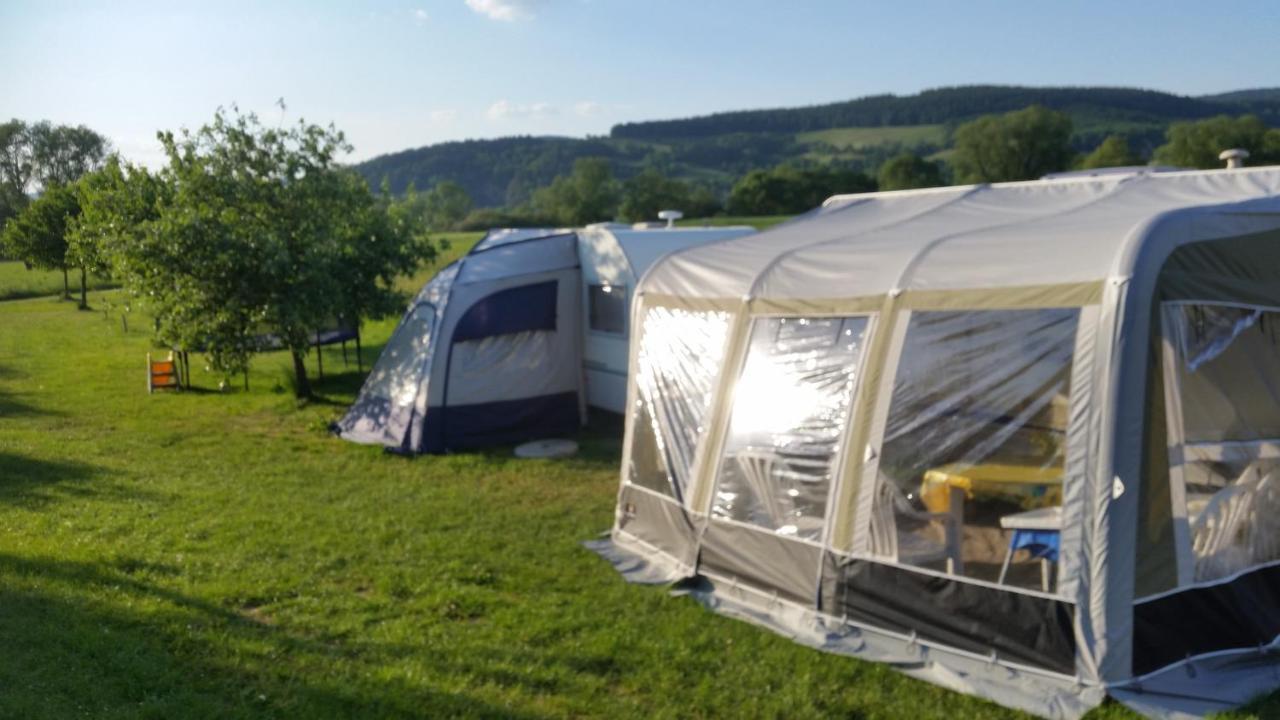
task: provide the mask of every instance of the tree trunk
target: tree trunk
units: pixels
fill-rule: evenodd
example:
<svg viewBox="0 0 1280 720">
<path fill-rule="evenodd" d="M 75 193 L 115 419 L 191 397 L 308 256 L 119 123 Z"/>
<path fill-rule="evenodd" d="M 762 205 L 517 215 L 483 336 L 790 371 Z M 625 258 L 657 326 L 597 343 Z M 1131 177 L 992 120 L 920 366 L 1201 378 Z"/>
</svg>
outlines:
<svg viewBox="0 0 1280 720">
<path fill-rule="evenodd" d="M 71 297 L 69 287 L 68 270 L 65 266 L 62 268 L 64 283 L 64 299 L 70 299 Z"/>
<path fill-rule="evenodd" d="M 80 272 L 80 302 L 79 307 L 82 311 L 88 309 L 87 298 L 87 271 L 85 267 L 81 265 Z"/>
<path fill-rule="evenodd" d="M 304 360 L 303 355 L 296 351 L 292 352 L 295 375 L 295 396 L 300 399 L 309 399 L 312 395 Z"/>
</svg>

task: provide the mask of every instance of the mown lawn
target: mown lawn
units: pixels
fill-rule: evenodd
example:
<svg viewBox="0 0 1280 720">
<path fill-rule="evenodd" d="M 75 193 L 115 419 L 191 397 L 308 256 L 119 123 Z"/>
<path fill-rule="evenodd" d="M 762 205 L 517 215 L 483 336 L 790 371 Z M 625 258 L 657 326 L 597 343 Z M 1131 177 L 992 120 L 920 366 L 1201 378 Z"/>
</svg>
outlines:
<svg viewBox="0 0 1280 720">
<path fill-rule="evenodd" d="M 118 321 L 48 298 L 0 303 L 0 716 L 25 718 L 694 717 L 1015 718 L 1017 713 L 905 678 L 884 667 L 805 649 L 773 634 L 711 614 L 658 588 L 630 586 L 580 544 L 611 525 L 621 428 L 607 417 L 582 434 L 583 453 L 568 461 L 517 461 L 508 450 L 408 459 L 333 439 L 325 429 L 351 399 L 361 379 L 328 349 L 319 400 L 301 406 L 288 395 L 284 355 L 267 355 L 254 362 L 249 392 L 213 393 L 216 377 L 197 372 L 197 393 L 146 395 L 143 362 L 150 342 L 134 322 L 126 335 Z M 369 358 L 394 325 L 389 319 L 365 327 Z M 1093 718 L 1131 717 L 1109 706 Z M 460 252 L 474 236 L 460 237 L 451 252 Z"/>
<path fill-rule="evenodd" d="M 60 271 L 28 270 L 22 262 L 0 260 L 0 300 L 6 300 L 53 295 L 60 295 L 63 291 L 63 276 Z M 110 281 L 92 276 L 88 279 L 89 289 L 100 289 L 114 286 Z M 78 298 L 79 288 L 79 271 L 73 271 L 69 277 L 69 283 L 72 294 Z"/>
</svg>

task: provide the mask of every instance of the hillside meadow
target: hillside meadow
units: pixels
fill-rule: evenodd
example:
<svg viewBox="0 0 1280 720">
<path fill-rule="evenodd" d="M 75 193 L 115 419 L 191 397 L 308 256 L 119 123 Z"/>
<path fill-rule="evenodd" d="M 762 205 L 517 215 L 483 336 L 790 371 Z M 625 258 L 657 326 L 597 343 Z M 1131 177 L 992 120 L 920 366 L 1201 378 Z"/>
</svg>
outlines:
<svg viewBox="0 0 1280 720">
<path fill-rule="evenodd" d="M 136 321 L 126 333 L 114 316 L 44 297 L 0 303 L 0 681 L 0 716 L 29 718 L 686 717 L 1020 718 L 1020 714 L 906 678 L 883 666 L 819 653 L 752 626 L 711 614 L 661 588 L 629 585 L 579 543 L 607 529 L 612 521 L 622 429 L 618 417 L 599 417 L 579 436 L 581 455 L 562 461 L 517 461 L 508 448 L 439 457 L 403 458 L 333 439 L 325 429 L 353 398 L 362 378 L 336 347 L 326 349 L 318 400 L 300 405 L 287 390 L 288 359 L 282 352 L 260 356 L 253 363 L 248 391 L 215 392 L 218 377 L 197 367 L 195 392 L 147 395 L 143 360 L 152 343 Z M 391 318 L 365 323 L 366 368 L 395 325 Z M 478 235 L 457 234 L 438 264 L 464 252 Z M 1274 717 L 1280 706 L 1274 703 L 1228 717 Z M 1092 720 L 1134 717 L 1117 706 L 1091 713 Z M 91 306 L 100 311 L 118 291 L 90 293 Z M 405 290 L 416 289 L 434 266 L 405 281 Z"/>
</svg>

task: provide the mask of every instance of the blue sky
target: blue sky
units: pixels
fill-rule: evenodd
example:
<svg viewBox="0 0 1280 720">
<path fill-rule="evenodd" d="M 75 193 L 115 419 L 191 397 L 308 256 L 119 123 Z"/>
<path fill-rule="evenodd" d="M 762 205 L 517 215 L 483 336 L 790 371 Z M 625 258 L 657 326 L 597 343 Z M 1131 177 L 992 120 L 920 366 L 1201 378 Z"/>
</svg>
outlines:
<svg viewBox="0 0 1280 720">
<path fill-rule="evenodd" d="M 980 83 L 1126 85 L 1195 94 L 1280 84 L 1280 4 L 1272 0 L 1209 3 L 1168 0 L 1162 3 L 898 0 L 892 2 L 735 0 L 422 0 L 362 2 L 0 2 L 0 116 L 86 124 L 109 136 L 125 156 L 152 164 L 158 158 L 155 130 L 199 126 L 221 105 L 235 104 L 278 122 L 277 97 L 288 104 L 285 118 L 337 124 L 356 146 L 351 160 L 447 140 L 521 134 L 603 135 L 615 122 L 694 115 L 722 110 L 812 104 L 886 92 L 903 94 L 945 85 Z"/>
</svg>

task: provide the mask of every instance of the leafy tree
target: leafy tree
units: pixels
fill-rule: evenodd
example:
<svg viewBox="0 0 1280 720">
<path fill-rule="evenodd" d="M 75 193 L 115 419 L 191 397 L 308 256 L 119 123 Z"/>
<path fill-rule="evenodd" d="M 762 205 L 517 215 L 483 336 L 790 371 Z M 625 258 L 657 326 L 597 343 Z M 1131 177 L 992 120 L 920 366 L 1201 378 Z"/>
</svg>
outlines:
<svg viewBox="0 0 1280 720">
<path fill-rule="evenodd" d="M 1121 135 L 1110 135 L 1095 149 L 1081 160 L 1081 169 L 1090 169 L 1133 166 L 1144 164 L 1143 158 L 1133 152 L 1126 137 Z"/>
<path fill-rule="evenodd" d="M 29 266 L 41 269 L 62 271 L 64 282 L 64 298 L 70 298 L 68 275 L 69 262 L 67 236 L 69 227 L 81 212 L 75 191 L 67 186 L 53 185 L 45 189 L 44 193 L 5 225 L 2 238 L 6 253 L 21 260 Z"/>
<path fill-rule="evenodd" d="M 895 190 L 934 187 L 945 185 L 939 163 L 925 159 L 911 153 L 902 153 L 882 164 L 877 176 L 878 187 L 882 190 Z"/>
<path fill-rule="evenodd" d="M 72 184 L 83 175 L 101 166 L 110 149 L 108 141 L 101 135 L 84 126 L 53 125 L 46 120 L 28 127 L 35 180 L 43 187 Z"/>
<path fill-rule="evenodd" d="M 423 195 L 423 199 L 427 228 L 435 230 L 450 230 L 465 218 L 472 208 L 472 200 L 463 187 L 455 182 L 446 180 L 437 184 Z"/>
<path fill-rule="evenodd" d="M 1071 148 L 1072 121 L 1067 114 L 1035 105 L 1001 115 L 986 115 L 959 126 L 955 132 L 955 151 L 952 162 L 960 182 L 994 182 L 1035 179 L 1049 173 L 1063 170 L 1070 166 L 1075 151 Z"/>
<path fill-rule="evenodd" d="M 613 219 L 617 211 L 619 198 L 619 188 L 607 158 L 578 158 L 570 175 L 556 177 L 550 185 L 534 192 L 531 204 L 536 214 L 541 214 L 554 219 L 557 224 L 568 225 L 580 225 Z"/>
<path fill-rule="evenodd" d="M 145 231 L 149 223 L 157 219 L 161 200 L 167 197 L 168 188 L 155 175 L 124 162 L 116 155 L 111 155 L 101 169 L 86 174 L 73 186 L 82 212 L 67 232 L 67 262 L 81 269 L 81 289 L 82 305 L 85 301 L 88 272 L 102 276 L 114 274 L 111 267 L 112 250 L 140 242 L 140 234 Z"/>
<path fill-rule="evenodd" d="M 1155 159 L 1162 164 L 1206 169 L 1223 167 L 1223 163 L 1217 156 L 1226 149 L 1242 148 L 1250 152 L 1249 164 L 1269 164 L 1280 163 L 1280 129 L 1271 129 L 1256 115 L 1246 115 L 1234 118 L 1225 114 L 1196 122 L 1180 122 L 1172 124 L 1167 131 L 1167 142 L 1156 150 Z"/>
<path fill-rule="evenodd" d="M 22 120 L 14 119 L 0 125 L 0 231 L 7 221 L 18 214 L 26 205 L 28 201 L 26 191 L 31 179 L 33 167 L 29 127 Z"/>
<path fill-rule="evenodd" d="M 713 214 L 719 210 L 719 205 L 711 191 L 704 187 L 694 187 L 685 182 L 667 177 L 655 168 L 651 167 L 623 182 L 622 197 L 619 213 L 622 218 L 634 222 L 656 219 L 659 211 L 666 209 L 679 209 L 689 217 L 705 217 Z"/>
<path fill-rule="evenodd" d="M 818 206 L 830 196 L 845 193 L 865 192 L 876 189 L 875 181 L 861 173 L 850 170 L 825 168 L 804 170 L 784 165 L 768 170 L 755 170 L 748 173 L 733 186 L 729 197 L 728 212 L 733 215 L 788 215 L 806 211 Z"/>
<path fill-rule="evenodd" d="M 137 168 L 109 176 L 102 188 L 88 190 L 102 205 L 110 205 L 113 193 L 127 200 L 128 230 L 110 227 L 114 213 L 92 214 L 79 230 L 98 239 L 115 272 L 132 295 L 146 303 L 156 319 L 158 339 L 164 343 L 205 350 L 213 367 L 229 374 L 244 370 L 264 331 L 274 334 L 292 354 L 299 398 L 312 394 L 303 361 L 312 333 L 340 316 L 353 319 L 392 311 L 398 299 L 391 289 L 394 277 L 414 267 L 423 249 L 412 240 L 419 228 L 389 212 L 386 200 L 375 198 L 362 178 L 337 164 L 337 154 L 350 150 L 341 132 L 301 122 L 289 129 L 265 129 L 254 116 L 217 112 L 212 123 L 194 131 L 159 133 L 168 161 L 155 177 Z"/>
</svg>

